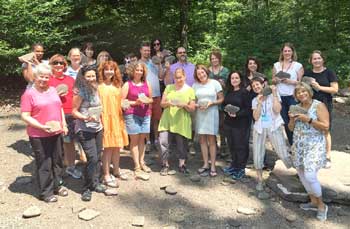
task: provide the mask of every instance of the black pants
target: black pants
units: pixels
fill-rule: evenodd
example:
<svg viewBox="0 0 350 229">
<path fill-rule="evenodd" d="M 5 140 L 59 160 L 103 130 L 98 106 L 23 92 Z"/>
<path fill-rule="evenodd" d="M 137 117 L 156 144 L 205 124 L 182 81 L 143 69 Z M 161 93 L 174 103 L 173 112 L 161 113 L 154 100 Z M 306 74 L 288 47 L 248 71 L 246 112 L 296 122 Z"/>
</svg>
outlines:
<svg viewBox="0 0 350 229">
<path fill-rule="evenodd" d="M 243 128 L 241 127 L 237 128 L 226 125 L 225 124 L 224 130 L 225 128 L 225 133 L 227 140 L 227 141 L 232 158 L 231 167 L 239 169 L 244 169 L 246 166 L 249 156 L 249 143 L 250 127 L 248 124 L 247 126 Z"/>
<path fill-rule="evenodd" d="M 101 171 L 101 160 L 102 144 L 103 130 L 95 133 L 90 132 L 80 131 L 77 134 L 80 143 L 85 153 L 87 158 L 87 162 L 86 166 L 84 170 L 85 181 L 84 190 L 91 189 L 89 190 L 94 190 L 96 186 L 99 182 Z"/>
<path fill-rule="evenodd" d="M 281 102 L 282 108 L 280 113 L 284 122 L 284 125 L 285 129 L 289 144 L 292 145 L 293 143 L 293 132 L 289 130 L 288 126 L 289 120 L 288 111 L 289 113 L 289 107 L 292 105 L 298 104 L 297 103 L 293 96 L 281 96 L 281 98 L 282 104 Z"/>
<path fill-rule="evenodd" d="M 169 147 L 170 145 L 173 141 L 174 138 L 176 143 L 176 148 L 179 154 L 179 159 L 183 159 L 183 160 L 187 159 L 188 149 L 188 139 L 181 135 L 180 134 L 172 133 L 168 131 L 161 131 L 163 132 L 159 132 L 159 139 L 161 150 L 161 159 L 163 164 L 164 162 L 168 160 L 169 154 Z"/>
<path fill-rule="evenodd" d="M 35 155 L 36 166 L 37 170 L 37 177 L 40 191 L 39 198 L 44 199 L 53 195 L 54 194 L 54 190 L 59 188 L 62 183 L 63 163 L 63 142 L 61 134 L 49 137 L 29 137 L 32 149 Z"/>
</svg>

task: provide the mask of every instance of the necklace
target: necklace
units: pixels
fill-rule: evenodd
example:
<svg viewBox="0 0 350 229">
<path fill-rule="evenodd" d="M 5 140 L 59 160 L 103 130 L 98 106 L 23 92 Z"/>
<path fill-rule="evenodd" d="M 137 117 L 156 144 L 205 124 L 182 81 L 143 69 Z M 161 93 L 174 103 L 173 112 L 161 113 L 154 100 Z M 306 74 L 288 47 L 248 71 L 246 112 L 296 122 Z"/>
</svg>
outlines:
<svg viewBox="0 0 350 229">
<path fill-rule="evenodd" d="M 294 62 L 289 62 L 289 64 L 288 68 L 284 71 L 284 60 L 282 63 L 282 71 L 287 72 L 288 72 L 288 71 L 292 65 L 293 63 Z"/>
</svg>

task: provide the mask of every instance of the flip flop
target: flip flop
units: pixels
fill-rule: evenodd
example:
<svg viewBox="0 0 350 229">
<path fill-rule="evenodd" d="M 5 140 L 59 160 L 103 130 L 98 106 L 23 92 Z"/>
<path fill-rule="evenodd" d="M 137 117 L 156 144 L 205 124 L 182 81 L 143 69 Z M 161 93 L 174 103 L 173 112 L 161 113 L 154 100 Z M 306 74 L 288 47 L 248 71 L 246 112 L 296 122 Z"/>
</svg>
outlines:
<svg viewBox="0 0 350 229">
<path fill-rule="evenodd" d="M 212 177 L 216 177 L 217 176 L 217 172 L 216 171 L 212 171 L 212 169 L 209 174 L 211 178 Z"/>
</svg>

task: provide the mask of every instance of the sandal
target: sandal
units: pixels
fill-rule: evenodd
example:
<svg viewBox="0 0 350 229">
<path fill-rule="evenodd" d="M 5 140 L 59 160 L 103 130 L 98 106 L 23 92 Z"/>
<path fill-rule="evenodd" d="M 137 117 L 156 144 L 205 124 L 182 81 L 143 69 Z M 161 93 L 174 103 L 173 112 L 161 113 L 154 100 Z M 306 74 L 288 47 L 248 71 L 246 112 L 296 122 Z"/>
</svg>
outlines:
<svg viewBox="0 0 350 229">
<path fill-rule="evenodd" d="M 142 170 L 147 173 L 151 173 L 152 171 L 146 164 L 142 164 L 140 165 Z"/>
<path fill-rule="evenodd" d="M 128 180 L 128 176 L 124 173 L 123 173 L 117 172 L 119 173 L 114 173 L 113 176 L 120 179 L 121 180 L 125 181 Z"/>
<path fill-rule="evenodd" d="M 58 200 L 56 196 L 52 195 L 52 196 L 47 197 L 43 199 L 45 201 L 43 202 L 49 203 L 53 203 L 58 201 Z"/>
<path fill-rule="evenodd" d="M 201 177 L 207 177 L 209 174 L 209 170 L 211 169 L 203 167 L 199 169 L 198 168 L 198 172 Z"/>
<path fill-rule="evenodd" d="M 141 169 L 139 168 L 135 169 L 135 173 L 134 171 L 135 177 L 136 179 L 140 179 L 144 181 L 150 180 L 148 179 L 151 177 L 147 174 L 143 173 Z"/>
<path fill-rule="evenodd" d="M 205 172 L 209 170 L 209 168 L 203 167 L 200 168 L 196 171 L 200 174 Z"/>
<path fill-rule="evenodd" d="M 53 193 L 59 196 L 64 197 L 68 196 L 68 190 L 64 187 L 62 186 L 60 187 Z"/>
<path fill-rule="evenodd" d="M 113 180 L 110 176 L 109 178 L 104 180 L 103 184 L 109 187 L 114 188 L 118 188 L 119 186 L 116 180 Z"/>
<path fill-rule="evenodd" d="M 214 170 L 215 171 L 211 170 L 209 174 L 211 178 L 212 177 L 216 177 L 217 176 L 217 172 Z"/>
</svg>

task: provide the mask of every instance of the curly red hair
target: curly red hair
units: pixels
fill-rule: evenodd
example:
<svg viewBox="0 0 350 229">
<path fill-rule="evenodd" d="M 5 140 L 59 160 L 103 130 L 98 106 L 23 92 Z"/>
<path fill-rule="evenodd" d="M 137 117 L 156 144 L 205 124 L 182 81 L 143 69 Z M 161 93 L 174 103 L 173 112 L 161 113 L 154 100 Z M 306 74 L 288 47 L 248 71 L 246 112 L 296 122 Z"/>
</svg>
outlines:
<svg viewBox="0 0 350 229">
<path fill-rule="evenodd" d="M 106 67 L 112 67 L 110 68 L 114 69 L 114 75 L 112 79 L 113 86 L 120 87 L 122 86 L 122 78 L 118 65 L 115 61 L 106 61 L 102 63 L 101 63 L 99 67 L 98 68 L 98 76 L 99 74 L 98 82 L 99 84 L 103 83 L 106 78 L 104 75 L 104 69 L 108 68 Z"/>
</svg>

